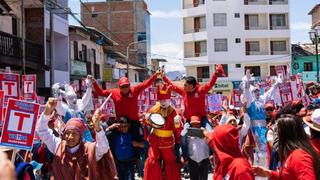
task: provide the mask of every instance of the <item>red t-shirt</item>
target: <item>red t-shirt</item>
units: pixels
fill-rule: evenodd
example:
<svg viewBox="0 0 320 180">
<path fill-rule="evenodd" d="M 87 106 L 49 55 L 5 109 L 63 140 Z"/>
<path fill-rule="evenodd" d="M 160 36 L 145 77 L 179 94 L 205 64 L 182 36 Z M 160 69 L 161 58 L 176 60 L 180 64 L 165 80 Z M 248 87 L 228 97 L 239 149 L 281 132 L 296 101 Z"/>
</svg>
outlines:
<svg viewBox="0 0 320 180">
<path fill-rule="evenodd" d="M 272 170 L 270 180 L 277 180 L 281 179 L 286 180 L 315 180 L 316 178 L 313 166 L 313 160 L 311 155 L 310 155 L 306 152 L 300 149 L 296 149 L 289 155 L 284 165 L 281 173 L 281 177 L 280 178 L 280 173 Z"/>
</svg>

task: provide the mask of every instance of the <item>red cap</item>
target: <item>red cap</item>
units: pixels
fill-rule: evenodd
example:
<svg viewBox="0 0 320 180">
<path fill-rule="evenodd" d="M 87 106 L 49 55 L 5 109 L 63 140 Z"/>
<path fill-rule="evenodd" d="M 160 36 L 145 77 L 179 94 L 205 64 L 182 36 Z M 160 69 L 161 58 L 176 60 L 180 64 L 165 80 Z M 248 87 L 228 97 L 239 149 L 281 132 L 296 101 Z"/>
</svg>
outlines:
<svg viewBox="0 0 320 180">
<path fill-rule="evenodd" d="M 295 100 L 291 102 L 291 106 L 292 108 L 296 108 L 297 106 L 301 104 L 302 106 L 302 100 L 298 99 L 299 100 Z"/>
<path fill-rule="evenodd" d="M 273 103 L 269 102 L 270 103 L 266 103 L 264 107 L 265 109 L 269 108 L 273 108 L 274 109 L 275 108 Z"/>
<path fill-rule="evenodd" d="M 169 87 L 165 84 L 160 90 L 158 86 L 157 95 L 157 99 L 159 100 L 163 100 L 170 99 L 171 97 L 171 92 L 170 87 Z"/>
<path fill-rule="evenodd" d="M 126 77 L 121 77 L 118 82 L 118 86 L 120 87 L 128 85 L 126 86 L 130 86 L 130 82 L 128 78 Z"/>
<path fill-rule="evenodd" d="M 199 124 L 201 123 L 201 120 L 199 116 L 191 116 L 190 120 L 190 124 L 196 123 Z"/>
</svg>

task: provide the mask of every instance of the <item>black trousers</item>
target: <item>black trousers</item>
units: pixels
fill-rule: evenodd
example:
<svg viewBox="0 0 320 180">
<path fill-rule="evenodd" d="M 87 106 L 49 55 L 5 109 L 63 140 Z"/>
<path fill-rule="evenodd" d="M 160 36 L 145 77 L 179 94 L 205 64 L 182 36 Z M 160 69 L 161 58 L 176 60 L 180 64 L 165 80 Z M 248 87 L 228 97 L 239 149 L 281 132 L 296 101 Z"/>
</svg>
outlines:
<svg viewBox="0 0 320 180">
<path fill-rule="evenodd" d="M 189 158 L 188 166 L 189 166 L 190 175 L 190 179 L 193 180 L 207 180 L 208 176 L 209 168 L 210 163 L 208 158 L 203 160 L 199 163 L 196 162 Z"/>
</svg>

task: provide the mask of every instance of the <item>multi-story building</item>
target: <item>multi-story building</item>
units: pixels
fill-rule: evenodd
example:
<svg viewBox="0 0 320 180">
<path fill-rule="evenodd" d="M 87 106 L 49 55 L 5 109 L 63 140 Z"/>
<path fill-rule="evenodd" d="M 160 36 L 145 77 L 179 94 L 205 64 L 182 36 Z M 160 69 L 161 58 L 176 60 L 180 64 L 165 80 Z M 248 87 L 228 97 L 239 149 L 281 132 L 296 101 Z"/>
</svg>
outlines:
<svg viewBox="0 0 320 180">
<path fill-rule="evenodd" d="M 246 69 L 250 69 L 253 74 L 257 77 L 276 76 L 275 65 L 287 65 L 290 61 L 290 39 L 289 16 L 289 4 L 288 0 L 239 0 L 235 1 L 227 0 L 182 0 L 183 33 L 184 61 L 184 65 L 186 68 L 186 74 L 197 77 L 200 82 L 206 82 L 213 72 L 215 64 L 223 64 L 227 77 L 218 79 L 226 82 L 216 86 L 227 87 L 228 90 L 234 88 L 228 82 L 233 81 L 239 81 L 245 73 Z"/>
<path fill-rule="evenodd" d="M 320 26 L 320 4 L 316 4 L 318 5 L 315 5 L 309 13 L 309 15 L 313 16 L 312 17 L 312 28 L 315 28 L 316 26 Z"/>
<path fill-rule="evenodd" d="M 7 66 L 11 68 L 14 72 L 23 73 L 22 69 L 23 65 L 22 64 L 23 58 L 22 37 L 25 37 L 25 72 L 28 74 L 37 74 L 37 91 L 38 95 L 50 96 L 50 61 L 49 57 L 50 41 L 49 33 L 50 29 L 49 22 L 49 15 L 48 6 L 44 7 L 43 1 L 39 0 L 28 0 L 18 1 L 0 0 L 0 55 L 1 69 L 3 69 Z M 55 76 L 55 82 L 69 82 L 69 68 L 68 64 L 69 60 L 68 49 L 68 21 L 67 14 L 60 9 L 55 9 L 55 13 L 53 17 L 54 46 Z M 53 1 L 60 4 L 64 7 L 68 6 L 68 0 L 57 0 Z"/>
<path fill-rule="evenodd" d="M 119 45 L 113 48 L 126 56 L 128 46 L 129 44 L 129 60 L 131 65 L 140 66 L 139 75 L 138 79 L 141 81 L 145 79 L 151 64 L 151 58 L 150 49 L 151 45 L 150 38 L 150 13 L 148 12 L 147 5 L 143 0 L 122 0 L 118 1 L 92 2 L 81 3 L 81 20 L 85 25 L 94 27 L 98 30 L 114 39 Z M 136 78 L 131 76 L 130 77 L 131 72 L 129 70 L 129 77 L 132 82 Z M 142 43 L 132 43 L 138 41 L 146 41 Z"/>
</svg>

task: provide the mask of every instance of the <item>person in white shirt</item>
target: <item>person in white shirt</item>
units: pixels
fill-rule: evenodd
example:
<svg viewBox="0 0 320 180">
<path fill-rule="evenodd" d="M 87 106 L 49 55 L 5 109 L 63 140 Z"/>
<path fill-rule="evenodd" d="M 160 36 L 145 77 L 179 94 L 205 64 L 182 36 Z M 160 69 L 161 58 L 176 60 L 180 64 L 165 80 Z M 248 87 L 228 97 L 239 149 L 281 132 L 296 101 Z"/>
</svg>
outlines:
<svg viewBox="0 0 320 180">
<path fill-rule="evenodd" d="M 209 147 L 207 141 L 203 138 L 198 137 L 188 136 L 188 148 L 189 156 L 187 161 L 188 163 L 190 174 L 190 179 L 193 180 L 203 180 L 208 179 L 208 174 L 210 162 L 209 159 Z M 190 119 L 190 124 L 192 128 L 201 128 L 201 121 L 200 117 L 196 116 L 192 116 Z"/>
</svg>

